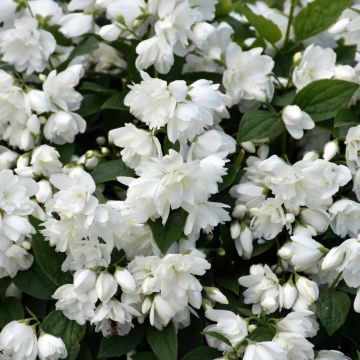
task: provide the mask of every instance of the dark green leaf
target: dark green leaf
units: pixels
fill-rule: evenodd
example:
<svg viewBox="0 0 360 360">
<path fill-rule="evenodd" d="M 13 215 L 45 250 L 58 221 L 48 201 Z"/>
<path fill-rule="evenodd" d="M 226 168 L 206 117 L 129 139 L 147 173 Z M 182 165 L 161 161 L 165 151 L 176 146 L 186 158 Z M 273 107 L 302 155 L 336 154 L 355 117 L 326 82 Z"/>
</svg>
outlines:
<svg viewBox="0 0 360 360">
<path fill-rule="evenodd" d="M 41 329 L 47 333 L 62 338 L 67 349 L 68 353 L 67 360 L 75 360 L 80 350 L 80 346 L 79 341 L 84 337 L 85 333 L 85 327 L 78 324 L 74 321 L 66 318 L 61 311 L 53 311 L 45 318 L 41 325 Z"/>
<path fill-rule="evenodd" d="M 272 329 L 264 327 L 257 327 L 247 338 L 253 341 L 258 342 L 270 341 L 274 338 L 275 334 L 276 333 L 274 329 Z"/>
<path fill-rule="evenodd" d="M 154 354 L 150 352 L 142 352 L 134 355 L 132 357 L 133 360 L 158 360 L 158 357 Z"/>
<path fill-rule="evenodd" d="M 227 174 L 223 177 L 222 181 L 223 179 L 222 183 L 219 183 L 219 192 L 226 189 L 231 186 L 237 177 L 239 170 L 235 165 L 229 164 L 227 170 Z"/>
<path fill-rule="evenodd" d="M 4 300 L 0 299 L 0 328 L 3 328 L 5 325 L 11 321 L 24 319 L 24 309 L 19 299 L 18 299 L 14 297 L 6 297 Z"/>
<path fill-rule="evenodd" d="M 336 115 L 334 123 L 334 127 L 337 128 L 337 127 L 353 125 L 358 125 L 360 122 L 360 116 L 352 109 L 348 109 L 344 108 L 346 109 L 340 109 Z"/>
<path fill-rule="evenodd" d="M 146 336 L 149 344 L 152 350 L 155 354 L 160 360 L 177 360 L 178 346 L 176 332 L 175 327 L 171 321 L 161 332 L 154 327 L 149 327 Z"/>
<path fill-rule="evenodd" d="M 238 277 L 232 277 L 226 276 L 228 277 L 219 277 L 217 280 L 218 285 L 221 286 L 226 289 L 231 291 L 237 295 L 239 295 L 239 286 Z"/>
<path fill-rule="evenodd" d="M 285 128 L 279 116 L 268 111 L 259 111 L 257 110 L 248 112 L 242 117 L 239 128 L 237 136 L 237 143 L 241 144 L 242 142 L 254 140 L 269 139 L 271 140 L 279 136 L 284 132 Z"/>
<path fill-rule="evenodd" d="M 276 96 L 275 97 L 273 100 L 273 104 L 277 106 L 286 107 L 284 106 L 290 105 L 292 104 L 296 96 L 296 92 L 295 91 L 291 91 L 282 95 Z"/>
<path fill-rule="evenodd" d="M 48 300 L 52 299 L 52 295 L 56 290 L 57 286 L 52 282 L 35 261 L 29 270 L 18 272 L 17 276 L 12 280 L 18 288 L 25 293 L 30 295 L 38 299 L 44 300 Z"/>
<path fill-rule="evenodd" d="M 333 80 L 325 79 L 321 80 L 318 80 L 311 83 L 299 91 L 294 100 L 294 104 L 298 105 L 301 109 L 310 115 L 314 121 L 323 121 L 334 117 L 340 109 L 347 107 L 354 93 L 359 87 L 359 85 L 354 83 L 341 80 Z"/>
<path fill-rule="evenodd" d="M 248 6 L 244 5 L 237 5 L 235 10 L 245 15 L 251 25 L 254 26 L 257 31 L 263 38 L 267 40 L 273 44 L 280 40 L 282 35 L 280 30 L 278 26 L 272 21 L 260 15 L 255 14 Z"/>
<path fill-rule="evenodd" d="M 118 92 L 114 89 L 110 89 L 107 87 L 95 82 L 85 82 L 81 84 L 80 89 L 81 90 L 86 90 L 98 93 L 105 94 L 110 94 L 112 95 Z"/>
<path fill-rule="evenodd" d="M 322 289 L 320 292 L 319 298 L 316 304 L 316 313 L 322 324 L 330 337 L 343 325 L 346 320 L 349 311 L 351 306 L 351 301 L 349 297 L 346 293 L 333 290 L 326 289 Z"/>
<path fill-rule="evenodd" d="M 1 278 L 0 281 L 0 294 L 6 290 L 10 284 L 11 283 L 11 279 L 8 277 L 4 277 L 6 278 Z"/>
<path fill-rule="evenodd" d="M 357 49 L 356 45 L 351 45 L 349 46 L 340 46 L 334 49 L 336 53 L 337 57 L 336 58 L 336 62 L 337 64 L 350 65 L 352 66 L 356 64 L 355 62 L 355 58 Z"/>
<path fill-rule="evenodd" d="M 145 334 L 144 327 L 137 325 L 131 331 L 128 335 L 122 336 L 115 336 L 107 338 L 103 338 L 101 341 L 99 350 L 98 357 L 102 358 L 113 357 L 119 357 L 125 354 L 134 349 L 141 343 L 144 338 Z"/>
<path fill-rule="evenodd" d="M 303 40 L 315 36 L 328 28 L 335 22 L 346 8 L 350 6 L 351 0 L 316 0 L 313 2 L 308 4 L 308 6 L 301 10 L 294 20 L 294 28 L 297 40 Z"/>
<path fill-rule="evenodd" d="M 117 180 L 115 179 L 120 176 L 131 177 L 135 177 L 134 171 L 128 167 L 119 159 L 115 160 L 105 161 L 98 164 L 95 169 L 91 172 L 91 176 L 92 176 L 96 184 L 103 183 L 109 181 Z"/>
<path fill-rule="evenodd" d="M 188 214 L 185 210 L 180 208 L 170 212 L 170 214 L 165 225 L 163 225 L 160 219 L 153 222 L 151 221 L 148 222 L 157 245 L 164 255 L 172 244 L 178 240 L 183 233 L 184 228 Z"/>
<path fill-rule="evenodd" d="M 211 360 L 220 357 L 221 353 L 218 351 L 216 349 L 204 346 L 202 346 L 194 349 L 185 355 L 182 359 L 183 360 Z"/>
<path fill-rule="evenodd" d="M 275 244 L 275 240 L 266 240 L 264 243 L 260 244 L 254 244 L 254 249 L 252 255 L 252 257 L 258 256 L 262 254 L 268 250 Z"/>
<path fill-rule="evenodd" d="M 86 117 L 97 113 L 101 111 L 101 107 L 106 99 L 107 99 L 107 95 L 99 94 L 85 94 L 82 101 L 81 106 L 78 112 L 81 116 Z"/>
<path fill-rule="evenodd" d="M 60 145 L 56 145 L 56 150 L 59 152 L 60 156 L 60 161 L 64 164 L 66 164 L 70 162 L 71 158 L 74 153 L 75 145 L 75 143 L 66 143 L 68 144 Z"/>
<path fill-rule="evenodd" d="M 125 94 L 123 93 L 117 93 L 114 95 L 104 102 L 104 103 L 101 107 L 101 109 L 110 109 L 117 110 L 126 111 L 130 110 L 124 105 L 124 100 Z"/>
</svg>

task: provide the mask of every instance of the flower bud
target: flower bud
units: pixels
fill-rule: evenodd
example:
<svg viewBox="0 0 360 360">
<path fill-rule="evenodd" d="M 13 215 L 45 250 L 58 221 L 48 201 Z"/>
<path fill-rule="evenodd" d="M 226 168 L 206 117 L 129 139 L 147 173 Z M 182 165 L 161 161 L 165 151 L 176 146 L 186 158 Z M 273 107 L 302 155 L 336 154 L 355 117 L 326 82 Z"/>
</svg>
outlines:
<svg viewBox="0 0 360 360">
<path fill-rule="evenodd" d="M 5 291 L 5 297 L 15 297 L 20 299 L 22 296 L 22 292 L 12 281 Z"/>
<path fill-rule="evenodd" d="M 314 161 L 318 159 L 319 158 L 319 154 L 317 152 L 313 151 L 310 151 L 306 152 L 303 156 L 303 160 L 308 161 Z"/>
<path fill-rule="evenodd" d="M 123 292 L 128 293 L 135 291 L 136 287 L 136 285 L 133 277 L 128 270 L 118 267 L 114 273 L 114 277 L 117 282 L 121 288 Z"/>
<path fill-rule="evenodd" d="M 250 324 L 248 327 L 248 332 L 251 333 L 255 331 L 257 327 L 258 326 L 254 324 Z"/>
<path fill-rule="evenodd" d="M 88 269 L 82 269 L 75 272 L 73 284 L 74 284 L 74 289 L 81 292 L 87 292 L 93 289 L 95 285 L 96 279 L 96 273 Z"/>
<path fill-rule="evenodd" d="M 49 181 L 43 179 L 38 182 L 39 188 L 38 192 L 35 194 L 36 200 L 40 203 L 44 204 L 46 201 L 52 197 L 52 189 L 50 184 Z"/>
<path fill-rule="evenodd" d="M 262 145 L 258 147 L 257 154 L 260 159 L 266 159 L 268 157 L 269 153 L 269 145 L 265 144 L 262 144 Z"/>
<path fill-rule="evenodd" d="M 204 287 L 204 289 L 209 299 L 215 302 L 222 304 L 228 304 L 228 301 L 225 295 L 218 289 L 214 287 Z"/>
<path fill-rule="evenodd" d="M 236 239 L 235 240 L 235 246 L 239 255 L 239 256 L 243 256 L 245 259 L 249 259 L 251 257 L 253 249 L 253 237 L 252 232 L 249 228 L 249 227 L 242 223 L 240 236 Z"/>
<path fill-rule="evenodd" d="M 293 255 L 293 254 L 290 248 L 287 247 L 286 244 L 285 245 L 281 247 L 278 251 L 278 256 L 284 260 L 290 260 Z"/>
<path fill-rule="evenodd" d="M 261 302 L 261 306 L 266 310 L 270 311 L 276 307 L 276 302 L 274 298 L 267 296 Z"/>
<path fill-rule="evenodd" d="M 255 145 L 251 141 L 247 141 L 242 143 L 241 142 L 241 147 L 246 151 L 250 153 L 255 153 L 256 151 Z"/>
<path fill-rule="evenodd" d="M 29 102 L 30 106 L 32 110 L 39 114 L 49 111 L 50 106 L 49 101 L 47 97 L 43 91 L 32 89 L 27 94 L 27 98 Z"/>
<path fill-rule="evenodd" d="M 95 287 L 97 296 L 103 303 L 107 303 L 115 294 L 117 290 L 118 285 L 113 276 L 107 272 L 105 271 L 101 273 L 100 273 L 97 278 Z"/>
<path fill-rule="evenodd" d="M 56 337 L 46 333 L 42 333 L 38 339 L 38 356 L 40 360 L 59 359 L 65 359 L 68 354 L 64 343 L 60 337 Z"/>
<path fill-rule="evenodd" d="M 282 291 L 283 299 L 282 307 L 286 309 L 291 309 L 295 302 L 298 296 L 298 292 L 292 281 L 288 281 L 287 283 L 282 286 Z"/>
<path fill-rule="evenodd" d="M 246 206 L 242 205 L 243 204 L 239 204 L 234 207 L 234 208 L 231 215 L 236 218 L 242 219 L 244 216 L 247 210 Z"/>
<path fill-rule="evenodd" d="M 300 296 L 309 304 L 311 304 L 317 300 L 319 295 L 319 290 L 317 284 L 313 281 L 310 280 L 305 277 L 301 276 L 299 276 L 296 280 L 296 287 L 298 291 Z"/>
<path fill-rule="evenodd" d="M 293 63 L 296 67 L 299 64 L 302 58 L 302 53 L 300 52 L 298 52 L 294 54 L 293 59 Z"/>
<path fill-rule="evenodd" d="M 332 141 L 328 142 L 327 142 L 324 147 L 323 155 L 323 159 L 327 161 L 330 161 L 339 151 L 339 145 L 337 140 Z"/>
<path fill-rule="evenodd" d="M 232 239 L 235 239 L 240 235 L 241 231 L 241 227 L 239 222 L 237 221 L 234 222 L 233 221 L 230 227 L 230 234 Z"/>
</svg>

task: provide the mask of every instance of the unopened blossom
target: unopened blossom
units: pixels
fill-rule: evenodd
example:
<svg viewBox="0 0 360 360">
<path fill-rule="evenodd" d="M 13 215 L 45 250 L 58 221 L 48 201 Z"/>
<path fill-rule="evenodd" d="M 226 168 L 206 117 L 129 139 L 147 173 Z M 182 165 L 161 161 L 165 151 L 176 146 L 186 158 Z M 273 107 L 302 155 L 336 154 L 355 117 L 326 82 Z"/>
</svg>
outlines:
<svg viewBox="0 0 360 360">
<path fill-rule="evenodd" d="M 46 333 L 42 333 L 38 339 L 38 355 L 40 360 L 47 360 L 64 359 L 67 357 L 68 353 L 64 343 L 62 339 Z"/>
<path fill-rule="evenodd" d="M 252 344 L 247 347 L 244 355 L 243 360 L 255 360 L 263 358 L 269 360 L 287 360 L 288 358 L 286 350 L 280 345 L 272 341 L 265 342 L 261 342 Z"/>
<path fill-rule="evenodd" d="M 300 109 L 297 105 L 288 105 L 283 109 L 282 118 L 287 130 L 291 136 L 295 139 L 299 139 L 303 137 L 304 132 L 303 129 L 307 130 L 315 128 L 315 124 L 311 117 L 305 112 Z"/>
</svg>

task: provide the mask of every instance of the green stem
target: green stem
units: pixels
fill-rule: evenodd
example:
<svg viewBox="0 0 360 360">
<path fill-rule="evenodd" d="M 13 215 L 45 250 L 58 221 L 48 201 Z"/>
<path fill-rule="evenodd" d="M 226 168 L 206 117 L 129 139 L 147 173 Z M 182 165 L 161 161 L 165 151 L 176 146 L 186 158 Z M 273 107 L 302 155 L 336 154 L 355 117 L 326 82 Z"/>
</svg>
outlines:
<svg viewBox="0 0 360 360">
<path fill-rule="evenodd" d="M 340 272 L 336 277 L 332 284 L 331 283 L 330 290 L 334 289 L 337 284 L 339 281 L 342 275 L 342 272 Z"/>
<path fill-rule="evenodd" d="M 294 12 L 297 1 L 298 0 L 291 0 L 291 4 L 288 21 L 285 37 L 283 48 L 285 48 L 289 40 L 291 28 Z"/>
</svg>

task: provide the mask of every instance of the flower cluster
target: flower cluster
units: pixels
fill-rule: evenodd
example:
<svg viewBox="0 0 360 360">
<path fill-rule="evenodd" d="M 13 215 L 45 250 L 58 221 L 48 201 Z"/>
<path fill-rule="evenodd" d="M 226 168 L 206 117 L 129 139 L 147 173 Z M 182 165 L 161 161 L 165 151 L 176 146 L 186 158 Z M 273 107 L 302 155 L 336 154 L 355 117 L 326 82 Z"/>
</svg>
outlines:
<svg viewBox="0 0 360 360">
<path fill-rule="evenodd" d="M 28 360 L 112 358 L 175 360 L 201 358 L 228 360 L 347 360 L 359 357 L 357 327 L 360 317 L 360 0 L 275 0 L 269 1 L 189 0 L 1 0 L 0 13 L 0 359 Z"/>
</svg>

